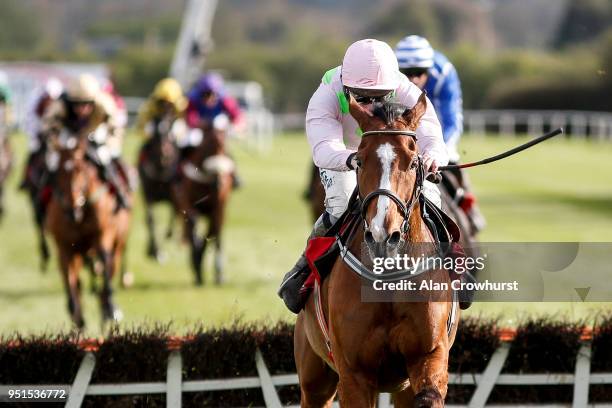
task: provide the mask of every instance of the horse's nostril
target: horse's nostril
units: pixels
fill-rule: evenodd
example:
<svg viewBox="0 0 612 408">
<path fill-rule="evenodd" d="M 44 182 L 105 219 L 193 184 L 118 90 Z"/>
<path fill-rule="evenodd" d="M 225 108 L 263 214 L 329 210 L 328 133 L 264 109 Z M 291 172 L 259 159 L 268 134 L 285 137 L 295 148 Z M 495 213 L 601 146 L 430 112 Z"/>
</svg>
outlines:
<svg viewBox="0 0 612 408">
<path fill-rule="evenodd" d="M 365 238 L 366 243 L 371 244 L 375 243 L 374 242 L 374 238 L 372 233 L 370 232 L 372 231 L 367 230 L 364 235 L 364 240 Z"/>
<path fill-rule="evenodd" d="M 396 246 L 400 243 L 401 237 L 401 235 L 399 231 L 394 231 L 389 237 L 387 241 L 387 244 L 392 246 Z"/>
</svg>

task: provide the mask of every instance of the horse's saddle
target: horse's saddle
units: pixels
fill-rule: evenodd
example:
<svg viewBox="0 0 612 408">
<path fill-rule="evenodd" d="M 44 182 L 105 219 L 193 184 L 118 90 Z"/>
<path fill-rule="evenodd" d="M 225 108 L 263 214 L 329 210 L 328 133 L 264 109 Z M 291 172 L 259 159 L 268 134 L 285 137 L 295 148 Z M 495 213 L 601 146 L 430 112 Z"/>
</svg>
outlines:
<svg viewBox="0 0 612 408">
<path fill-rule="evenodd" d="M 311 266 L 311 274 L 304 285 L 307 289 L 313 286 L 315 279 L 319 278 L 321 282 L 328 276 L 340 252 L 337 240 L 337 236 L 345 243 L 355 224 L 361 220 L 359 208 L 359 201 L 354 193 L 345 212 L 334 224 L 323 237 L 312 238 L 308 243 L 306 251 L 306 256 Z M 419 198 L 422 218 L 432 235 L 440 253 L 446 253 L 460 238 L 460 230 L 457 224 L 443 211 L 422 194 Z"/>
</svg>

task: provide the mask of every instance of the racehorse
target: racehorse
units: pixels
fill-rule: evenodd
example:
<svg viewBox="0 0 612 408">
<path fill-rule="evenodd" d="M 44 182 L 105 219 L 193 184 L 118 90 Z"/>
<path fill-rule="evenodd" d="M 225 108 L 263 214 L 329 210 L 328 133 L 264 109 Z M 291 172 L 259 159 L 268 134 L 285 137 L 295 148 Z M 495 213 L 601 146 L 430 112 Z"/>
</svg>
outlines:
<svg viewBox="0 0 612 408">
<path fill-rule="evenodd" d="M 4 184 L 9 175 L 12 168 L 13 158 L 11 147 L 10 149 L 8 130 L 5 126 L 0 124 L 0 220 L 4 213 L 3 198 Z M 0 112 L 0 116 L 2 116 L 2 112 Z"/>
<path fill-rule="evenodd" d="M 223 261 L 222 230 L 225 214 L 225 209 L 232 190 L 234 166 L 234 162 L 226 154 L 225 144 L 227 124 L 217 119 L 211 123 L 205 124 L 201 130 L 203 134 L 202 142 L 192 150 L 181 164 L 181 177 L 176 190 L 176 194 L 180 213 L 183 214 L 185 236 L 191 247 L 191 262 L 196 285 L 204 284 L 202 264 L 208 242 L 214 239 L 215 247 L 215 284 L 223 284 Z M 196 226 L 199 216 L 204 216 L 208 221 L 208 230 L 203 238 L 199 237 Z M 216 118 L 225 118 L 223 115 Z"/>
<path fill-rule="evenodd" d="M 392 392 L 395 407 L 442 407 L 447 392 L 449 351 L 456 333 L 458 317 L 453 314 L 455 309 L 451 290 L 442 291 L 437 301 L 405 302 L 411 291 L 394 293 L 391 302 L 361 302 L 362 281 L 343 258 L 337 258 L 329 275 L 320 288 L 319 296 L 310 296 L 304 310 L 298 315 L 294 335 L 294 352 L 301 390 L 302 407 L 330 407 L 337 391 L 341 406 L 352 407 L 375 407 L 378 392 Z M 422 218 L 422 211 L 419 204 L 423 170 L 416 143 L 415 128 L 426 109 L 427 99 L 422 95 L 415 106 L 391 121 L 374 116 L 351 97 L 349 104 L 350 112 L 364 132 L 357 154 L 359 164 L 357 180 L 361 214 L 351 241 L 345 243 L 351 253 L 366 264 L 367 257 L 392 256 L 403 245 L 412 256 L 417 256 L 413 244 L 434 242 L 433 238 Z M 450 284 L 449 271 L 431 269 L 426 274 L 431 281 Z M 318 326 L 317 311 L 328 324 L 327 334 Z M 321 309 L 317 308 L 316 297 L 321 298 Z"/>
<path fill-rule="evenodd" d="M 41 142 L 41 148 L 33 154 L 26 164 L 25 173 L 25 181 L 20 188 L 27 191 L 32 209 L 36 226 L 39 244 L 40 260 L 40 267 L 41 271 L 45 272 L 50 258 L 50 253 L 46 239 L 44 228 L 45 209 L 50 196 L 51 190 L 48 188 L 43 188 L 49 176 L 46 170 L 45 156 L 46 152 L 46 144 L 39 135 Z"/>
<path fill-rule="evenodd" d="M 112 277 L 121 266 L 127 239 L 130 217 L 130 212 L 124 208 L 117 210 L 116 197 L 107 184 L 100 179 L 97 167 L 91 162 L 95 160 L 94 154 L 88 149 L 89 141 L 87 137 L 82 137 L 62 135 L 49 137 L 50 146 L 57 155 L 57 169 L 51 181 L 52 192 L 45 220 L 46 228 L 53 236 L 57 246 L 59 262 L 64 284 L 68 297 L 68 308 L 73 322 L 79 329 L 85 326 L 81 302 L 79 273 L 85 259 L 89 258 L 99 260 L 103 266 L 102 270 L 103 286 L 99 293 L 103 321 L 113 320 L 117 321 L 121 319 L 122 313 L 113 301 Z"/>
<path fill-rule="evenodd" d="M 147 249 L 147 255 L 159 262 L 163 260 L 162 254 L 160 253 L 155 234 L 155 226 L 152 208 L 155 203 L 166 202 L 171 205 L 171 216 L 166 235 L 167 239 L 171 237 L 176 216 L 176 205 L 173 198 L 172 187 L 176 173 L 179 154 L 172 132 L 173 118 L 165 117 L 152 123 L 152 133 L 150 139 L 146 141 L 140 149 L 138 163 L 138 171 L 142 186 L 143 196 L 145 204 L 146 222 L 149 237 Z"/>
<path fill-rule="evenodd" d="M 323 185 L 322 185 L 318 167 L 312 163 L 310 170 L 310 177 L 305 196 L 310 205 L 313 224 L 325 210 L 324 202 L 325 192 Z"/>
</svg>

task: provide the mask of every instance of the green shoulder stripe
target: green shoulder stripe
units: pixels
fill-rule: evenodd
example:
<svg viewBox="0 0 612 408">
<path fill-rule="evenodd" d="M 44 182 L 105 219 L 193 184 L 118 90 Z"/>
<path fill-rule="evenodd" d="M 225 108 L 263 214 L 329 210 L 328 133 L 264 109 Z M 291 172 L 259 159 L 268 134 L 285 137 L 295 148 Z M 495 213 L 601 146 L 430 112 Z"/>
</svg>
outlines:
<svg viewBox="0 0 612 408">
<path fill-rule="evenodd" d="M 349 112 L 349 103 L 344 92 L 340 91 L 338 93 L 337 91 L 337 96 L 339 104 L 340 109 L 342 114 L 348 114 Z"/>
<path fill-rule="evenodd" d="M 325 84 L 330 84 L 338 68 L 338 67 L 331 69 L 326 72 L 325 73 L 322 78 L 322 82 Z"/>
</svg>

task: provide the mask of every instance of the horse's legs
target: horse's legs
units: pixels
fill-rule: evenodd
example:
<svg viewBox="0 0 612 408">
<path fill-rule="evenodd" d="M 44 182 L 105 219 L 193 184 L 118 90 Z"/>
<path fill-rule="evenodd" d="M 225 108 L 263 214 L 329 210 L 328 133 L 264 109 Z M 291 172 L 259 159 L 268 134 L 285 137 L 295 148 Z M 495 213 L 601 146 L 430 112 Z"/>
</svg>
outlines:
<svg viewBox="0 0 612 408">
<path fill-rule="evenodd" d="M 304 326 L 303 316 L 301 313 L 297 319 L 294 334 L 294 356 L 298 372 L 301 397 L 301 407 L 314 407 L 330 408 L 337 390 L 338 378 L 337 374 L 318 356 L 312 348 L 307 338 Z"/>
<path fill-rule="evenodd" d="M 408 372 L 413 393 L 414 393 L 414 407 L 443 407 L 447 391 L 448 379 L 448 373 L 447 369 L 448 361 L 448 348 L 439 346 L 432 352 L 422 357 L 408 367 Z"/>
<path fill-rule="evenodd" d="M 100 293 L 100 298 L 103 322 L 110 319 L 117 321 L 121 320 L 122 316 L 122 312 L 115 306 L 113 299 L 112 279 L 114 274 L 115 263 L 114 256 L 114 250 L 103 248 L 99 250 L 99 255 L 104 266 L 103 275 L 103 287 Z"/>
<path fill-rule="evenodd" d="M 397 408 L 410 408 L 414 407 L 414 400 L 415 396 L 410 385 L 407 388 L 401 391 L 392 394 L 393 407 Z"/>
<path fill-rule="evenodd" d="M 41 258 L 40 270 L 43 272 L 46 272 L 50 255 L 48 246 L 44 232 L 44 212 L 42 204 L 37 202 L 37 193 L 30 190 L 30 199 L 31 203 L 37 230 L 39 241 L 39 247 Z"/>
<path fill-rule="evenodd" d="M 59 255 L 60 267 L 68 299 L 68 307 L 73 323 L 81 330 L 85 325 L 81 305 L 79 283 L 79 273 L 82 262 L 81 256 L 74 254 L 70 254 L 68 250 L 59 247 Z"/>
<path fill-rule="evenodd" d="M 166 233 L 165 235 L 166 239 L 171 239 L 173 235 L 176 218 L 176 211 L 174 207 L 171 203 L 170 208 L 171 212 L 167 228 Z"/>
<path fill-rule="evenodd" d="M 341 407 L 342 406 L 352 407 L 375 408 L 378 393 L 374 388 L 371 383 L 364 375 L 358 372 L 352 372 L 347 369 L 341 371 L 339 375 L 338 394 Z"/>
<path fill-rule="evenodd" d="M 146 217 L 146 221 L 149 239 L 148 241 L 147 256 L 150 258 L 155 259 L 159 261 L 159 250 L 156 239 L 155 234 L 155 226 L 151 202 L 146 201 L 145 206 Z"/>
<path fill-rule="evenodd" d="M 3 194 L 3 182 L 0 182 L 0 220 L 1 220 L 4 214 Z"/>
<path fill-rule="evenodd" d="M 191 249 L 191 256 L 192 268 L 194 272 L 196 285 L 200 286 L 204 284 L 204 280 L 202 272 L 202 262 L 206 245 L 206 241 L 197 236 L 197 230 L 196 226 L 197 222 L 197 216 L 194 214 L 188 214 L 186 222 L 186 231 L 189 238 Z"/>
<path fill-rule="evenodd" d="M 220 202 L 218 206 L 219 208 L 210 216 L 209 230 L 205 241 L 209 241 L 211 239 L 215 239 L 215 256 L 214 260 L 215 270 L 215 284 L 220 285 L 224 283 L 223 268 L 224 270 L 224 256 L 222 243 L 221 230 L 223 222 L 224 210 L 224 203 Z"/>
</svg>

